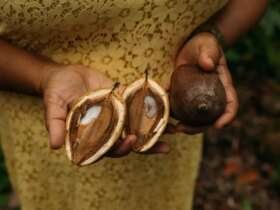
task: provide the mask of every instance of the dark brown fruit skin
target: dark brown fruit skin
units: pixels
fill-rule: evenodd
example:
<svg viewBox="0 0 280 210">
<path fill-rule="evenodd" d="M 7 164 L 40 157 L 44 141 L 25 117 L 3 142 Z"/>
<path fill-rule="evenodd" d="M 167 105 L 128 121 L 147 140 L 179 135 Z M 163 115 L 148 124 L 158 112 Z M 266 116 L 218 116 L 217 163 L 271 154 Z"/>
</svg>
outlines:
<svg viewBox="0 0 280 210">
<path fill-rule="evenodd" d="M 170 97 L 171 113 L 174 118 L 188 125 L 193 126 L 207 126 L 212 124 L 224 113 L 226 104 L 226 97 L 225 90 L 216 72 L 206 72 L 201 69 L 197 66 L 193 65 L 182 65 L 175 70 L 172 75 L 171 80 L 170 93 Z"/>
</svg>

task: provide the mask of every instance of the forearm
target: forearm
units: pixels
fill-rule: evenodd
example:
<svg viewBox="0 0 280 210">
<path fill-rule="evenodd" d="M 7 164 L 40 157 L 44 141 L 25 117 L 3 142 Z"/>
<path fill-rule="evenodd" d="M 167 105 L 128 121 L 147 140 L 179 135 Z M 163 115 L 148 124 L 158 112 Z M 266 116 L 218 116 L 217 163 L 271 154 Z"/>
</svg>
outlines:
<svg viewBox="0 0 280 210">
<path fill-rule="evenodd" d="M 33 55 L 21 49 L 14 47 L 8 43 L 0 39 L 0 89 L 9 90 L 13 90 L 27 93 L 38 94 L 40 93 L 40 86 L 41 80 L 44 74 L 45 69 L 48 64 L 48 62 L 43 59 Z"/>
<path fill-rule="evenodd" d="M 218 27 L 224 36 L 227 45 L 231 45 L 242 35 L 252 28 L 260 19 L 263 15 L 266 9 L 268 4 L 268 0 L 229 0 L 228 5 L 220 12 L 216 18 L 217 24 Z"/>
</svg>

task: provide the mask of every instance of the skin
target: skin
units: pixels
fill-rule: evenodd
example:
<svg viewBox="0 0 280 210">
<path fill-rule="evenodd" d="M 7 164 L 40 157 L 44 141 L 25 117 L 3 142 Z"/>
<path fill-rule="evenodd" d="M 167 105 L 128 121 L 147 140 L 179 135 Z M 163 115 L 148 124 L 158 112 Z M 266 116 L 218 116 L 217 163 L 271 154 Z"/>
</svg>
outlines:
<svg viewBox="0 0 280 210">
<path fill-rule="evenodd" d="M 16 48 L 3 40 L 0 40 L 0 89 L 5 90 L 10 90 L 39 95 L 43 96 L 45 109 L 45 116 L 46 126 L 49 133 L 50 147 L 54 149 L 58 149 L 64 144 L 65 130 L 65 121 L 68 110 L 79 97 L 87 92 L 101 88 L 112 87 L 113 81 L 108 78 L 97 70 L 78 65 L 61 65 L 29 53 L 21 49 Z M 223 51 L 214 36 L 209 33 L 201 33 L 192 37 L 180 50 L 175 60 L 175 67 L 184 64 L 197 64 L 206 71 L 212 71 L 217 69 L 220 78 L 225 88 L 227 97 L 227 104 L 225 113 L 214 123 L 213 127 L 217 128 L 221 128 L 230 123 L 236 115 L 238 108 L 238 101 L 236 93 Z M 267 0 L 230 0 L 228 4 L 215 18 L 218 27 L 225 37 L 226 42 L 230 46 L 242 35 L 255 25 L 262 16 L 267 6 Z M 107 156 L 114 157 L 120 157 L 128 154 L 136 140 L 136 136 L 130 135 L 125 139 L 119 140 L 112 149 L 108 152 Z M 183 132 L 193 134 L 204 131 L 207 128 L 194 128 L 180 123 L 176 125 L 169 125 L 166 130 L 167 133 Z M 155 146 L 144 154 L 166 153 L 170 150 L 167 143 L 163 142 L 158 142 Z M 124 87 L 120 87 L 120 93 Z"/>
</svg>

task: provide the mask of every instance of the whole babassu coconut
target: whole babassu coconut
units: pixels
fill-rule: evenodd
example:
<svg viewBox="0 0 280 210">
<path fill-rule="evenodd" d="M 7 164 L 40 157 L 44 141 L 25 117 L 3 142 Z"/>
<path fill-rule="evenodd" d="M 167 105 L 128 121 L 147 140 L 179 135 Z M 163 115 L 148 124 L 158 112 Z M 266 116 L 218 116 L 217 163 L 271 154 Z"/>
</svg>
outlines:
<svg viewBox="0 0 280 210">
<path fill-rule="evenodd" d="M 226 102 L 226 97 L 225 90 L 218 76 L 217 72 L 213 71 L 209 72 L 204 71 L 199 67 L 195 65 L 183 65 L 174 70 L 171 79 L 170 96 L 171 112 L 174 117 L 175 118 L 190 126 L 205 126 L 210 125 L 213 123 L 222 115 L 225 110 Z"/>
</svg>

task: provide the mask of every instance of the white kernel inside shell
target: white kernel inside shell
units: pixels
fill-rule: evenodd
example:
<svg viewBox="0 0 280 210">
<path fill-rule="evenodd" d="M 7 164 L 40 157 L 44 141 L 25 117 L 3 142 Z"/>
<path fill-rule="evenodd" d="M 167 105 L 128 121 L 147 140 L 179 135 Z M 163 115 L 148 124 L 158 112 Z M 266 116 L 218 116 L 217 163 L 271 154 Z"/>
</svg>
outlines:
<svg viewBox="0 0 280 210">
<path fill-rule="evenodd" d="M 80 123 L 82 125 L 86 125 L 98 118 L 101 112 L 102 107 L 98 105 L 94 105 L 96 106 L 93 106 L 86 111 L 85 115 L 81 118 Z"/>
<path fill-rule="evenodd" d="M 148 95 L 144 97 L 144 107 L 145 113 L 148 118 L 152 118 L 157 115 L 158 109 L 156 99 L 149 95 Z"/>
</svg>

